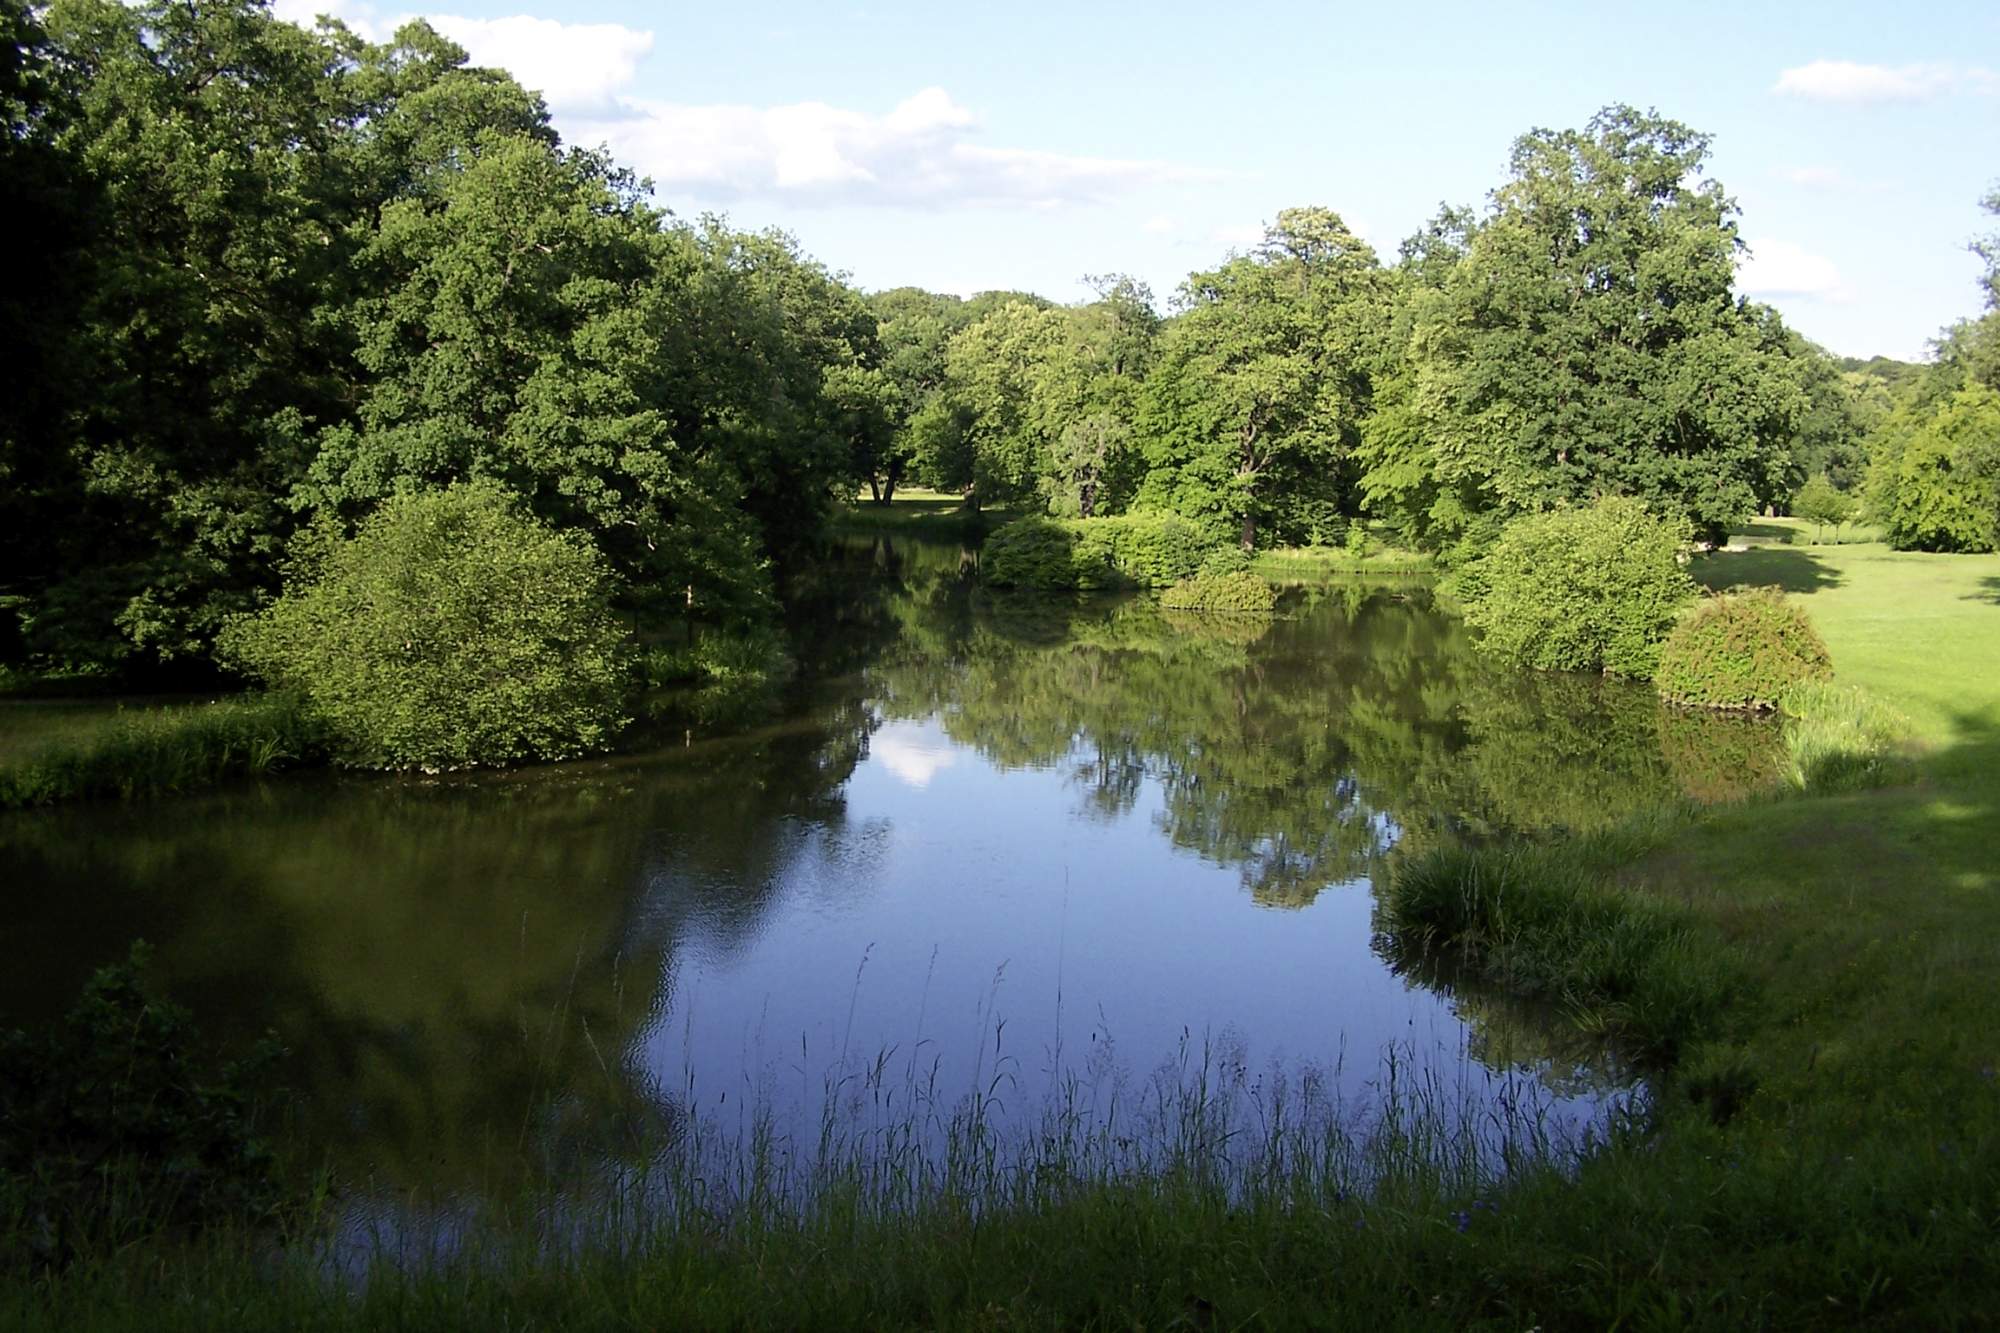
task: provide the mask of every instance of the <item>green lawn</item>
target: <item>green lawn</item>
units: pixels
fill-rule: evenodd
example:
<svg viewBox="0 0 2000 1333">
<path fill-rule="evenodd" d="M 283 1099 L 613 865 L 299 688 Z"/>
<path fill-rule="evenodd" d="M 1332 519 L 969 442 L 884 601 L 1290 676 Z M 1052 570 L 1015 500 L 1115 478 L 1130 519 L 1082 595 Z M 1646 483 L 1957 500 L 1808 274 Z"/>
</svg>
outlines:
<svg viewBox="0 0 2000 1333">
<path fill-rule="evenodd" d="M 961 495 L 918 488 L 899 488 L 889 504 L 876 504 L 865 491 L 835 513 L 831 524 L 835 531 L 882 531 L 903 532 L 913 536 L 958 537 L 969 531 L 987 531 L 1015 517 L 1015 511 L 1002 505 L 974 511 L 966 509 Z"/>
<path fill-rule="evenodd" d="M 1910 786 L 1849 795 L 1757 802 L 1710 812 L 1675 842 L 1622 872 L 1633 889 L 1687 906 L 1744 963 L 1753 995 L 1710 1063 L 1745 1070 L 1757 1086 L 1732 1134 L 1737 1152 L 1796 1169 L 1865 1175 L 1874 1182 L 1878 1214 L 1869 1225 L 1932 1232 L 1966 1282 L 1991 1281 L 2000 1258 L 2000 1179 L 1993 1174 L 2000 1126 L 2000 1030 L 1994 1006 L 2000 991 L 2000 557 L 1898 553 L 1871 543 L 1834 547 L 1768 546 L 1702 557 L 1694 572 L 1708 586 L 1776 583 L 1791 590 L 1819 627 L 1841 681 L 1860 686 L 1906 711 L 1926 749 Z M 1893 1275 L 1886 1238 L 1855 1233 L 1853 1262 Z M 1848 1323 L 1854 1310 L 1828 1308 L 1828 1318 Z M 1987 1172 L 1966 1191 L 1971 1163 Z"/>
<path fill-rule="evenodd" d="M 1928 741 L 1945 749 L 2000 727 L 2000 555 L 1956 556 L 1897 551 L 1872 543 L 1834 546 L 1762 545 L 1700 557 L 1693 569 L 1699 581 L 1714 589 L 1739 584 L 1774 584 L 1797 596 L 1828 643 L 1839 680 L 1859 685 L 1904 709 Z M 1760 526 L 1795 524 L 1794 520 L 1764 520 Z"/>
</svg>

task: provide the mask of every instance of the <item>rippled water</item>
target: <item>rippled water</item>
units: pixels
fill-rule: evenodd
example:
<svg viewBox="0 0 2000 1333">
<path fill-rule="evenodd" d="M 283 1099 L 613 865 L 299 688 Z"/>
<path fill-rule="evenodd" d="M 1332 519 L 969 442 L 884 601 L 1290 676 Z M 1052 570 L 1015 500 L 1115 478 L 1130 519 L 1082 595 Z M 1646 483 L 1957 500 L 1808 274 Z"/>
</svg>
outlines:
<svg viewBox="0 0 2000 1333">
<path fill-rule="evenodd" d="M 776 696 L 723 721 L 663 723 L 646 753 L 517 773 L 435 780 L 308 775 L 165 802 L 74 807 L 0 822 L 0 875 L 10 904 L 0 1024 L 31 1025 L 62 1011 L 89 970 L 146 937 L 169 990 L 230 1039 L 274 1028 L 293 1051 L 291 1137 L 360 1191 L 479 1194 L 531 1176 L 633 1161 L 698 1119 L 810 1137 L 832 1101 L 865 1118 L 964 1107 L 1025 1124 L 1057 1094 L 1094 1115 L 1134 1104 L 1157 1070 L 1224 1069 L 1250 1094 L 1296 1079 L 1349 1108 L 1379 1103 L 1386 1076 L 1444 1090 L 1473 1118 L 1524 1096 L 1550 1124 L 1589 1124 L 1618 1075 L 1559 1047 L 1534 1013 L 1397 974 L 1376 949 L 1372 886 L 1397 848 L 1607 820 L 1679 792 L 1711 797 L 1759 779 L 1772 736 L 1757 724 L 1663 712 L 1642 688 L 1490 671 L 1420 587 L 1294 591 L 1269 625 L 1172 617 L 1144 598 L 1054 602 L 992 597 L 970 580 L 971 552 L 881 540 L 836 547 L 799 595 L 800 675 Z"/>
</svg>

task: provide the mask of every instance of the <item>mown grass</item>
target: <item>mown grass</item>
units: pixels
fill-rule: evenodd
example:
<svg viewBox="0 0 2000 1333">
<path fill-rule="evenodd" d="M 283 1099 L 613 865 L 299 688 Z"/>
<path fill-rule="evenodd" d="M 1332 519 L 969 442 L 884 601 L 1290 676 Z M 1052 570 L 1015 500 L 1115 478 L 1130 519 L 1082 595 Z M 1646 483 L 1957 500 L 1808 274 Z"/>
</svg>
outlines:
<svg viewBox="0 0 2000 1333">
<path fill-rule="evenodd" d="M 942 539 L 978 536 L 1015 518 L 1016 511 L 1006 506 L 966 509 L 962 496 L 916 488 L 901 488 L 888 504 L 878 504 L 864 493 L 835 512 L 830 525 L 835 532 L 885 532 Z"/>
<path fill-rule="evenodd" d="M 102 797 L 128 798 L 188 790 L 237 777 L 258 775 L 286 766 L 324 762 L 329 748 L 324 731 L 297 699 L 279 693 L 198 704 L 95 710 L 67 726 L 45 730 L 37 742 L 8 755 L 0 768 L 0 809 L 22 808 L 68 800 Z"/>
</svg>

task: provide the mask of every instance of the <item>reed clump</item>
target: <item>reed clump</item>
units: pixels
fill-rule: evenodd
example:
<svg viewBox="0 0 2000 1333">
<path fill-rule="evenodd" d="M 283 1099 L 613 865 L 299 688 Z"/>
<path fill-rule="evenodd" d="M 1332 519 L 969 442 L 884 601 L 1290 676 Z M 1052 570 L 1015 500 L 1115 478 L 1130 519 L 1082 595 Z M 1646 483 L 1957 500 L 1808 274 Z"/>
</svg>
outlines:
<svg viewBox="0 0 2000 1333">
<path fill-rule="evenodd" d="M 326 729 L 294 694 L 271 693 L 194 705 L 127 710 L 87 736 L 53 743 L 16 764 L 0 769 L 0 809 L 30 807 L 83 798 L 132 798 L 194 789 L 237 777 L 261 775 L 285 767 L 324 763 L 330 751 Z"/>
</svg>

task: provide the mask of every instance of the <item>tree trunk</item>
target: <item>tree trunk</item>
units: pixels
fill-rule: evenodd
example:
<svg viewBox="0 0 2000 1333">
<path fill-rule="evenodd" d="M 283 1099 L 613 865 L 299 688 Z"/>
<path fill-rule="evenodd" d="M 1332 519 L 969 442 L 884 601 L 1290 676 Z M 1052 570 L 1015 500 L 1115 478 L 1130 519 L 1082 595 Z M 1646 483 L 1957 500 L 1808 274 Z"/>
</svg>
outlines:
<svg viewBox="0 0 2000 1333">
<path fill-rule="evenodd" d="M 1242 548 L 1246 553 L 1254 553 L 1257 527 L 1254 516 L 1246 512 L 1242 520 L 1240 541 Z"/>
</svg>

